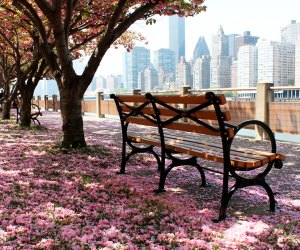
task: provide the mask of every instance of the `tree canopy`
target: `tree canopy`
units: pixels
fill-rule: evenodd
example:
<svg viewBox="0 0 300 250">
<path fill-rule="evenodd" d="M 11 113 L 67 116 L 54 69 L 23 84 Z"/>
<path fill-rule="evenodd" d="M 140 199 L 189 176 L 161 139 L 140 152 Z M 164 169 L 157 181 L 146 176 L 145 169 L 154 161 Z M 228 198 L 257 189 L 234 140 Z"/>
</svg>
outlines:
<svg viewBox="0 0 300 250">
<path fill-rule="evenodd" d="M 98 67 L 107 51 L 113 44 L 118 45 L 122 45 L 129 49 L 134 45 L 134 39 L 144 39 L 127 30 L 136 20 L 143 20 L 152 24 L 154 15 L 169 15 L 192 16 L 205 10 L 205 6 L 202 5 L 205 0 L 177 0 L 173 1 L 167 0 L 117 0 L 111 1 L 87 0 L 3 0 L 0 5 L 6 11 L 12 11 L 17 12 L 23 22 L 31 25 L 34 30 L 34 34 L 38 37 L 38 48 L 57 83 L 60 91 L 62 117 L 64 138 L 62 143 L 67 146 L 71 146 L 75 147 L 85 145 L 82 123 L 81 110 L 81 99 L 92 80 Z M 73 67 L 72 61 L 80 56 L 83 51 L 91 55 L 87 65 L 81 76 L 77 75 Z"/>
</svg>

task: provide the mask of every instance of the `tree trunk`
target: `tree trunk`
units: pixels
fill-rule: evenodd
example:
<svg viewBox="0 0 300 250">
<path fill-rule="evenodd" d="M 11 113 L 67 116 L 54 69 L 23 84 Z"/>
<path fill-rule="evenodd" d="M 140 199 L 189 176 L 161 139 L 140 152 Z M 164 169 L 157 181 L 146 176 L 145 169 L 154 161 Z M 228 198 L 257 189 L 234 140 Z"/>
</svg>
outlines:
<svg viewBox="0 0 300 250">
<path fill-rule="evenodd" d="M 11 106 L 12 102 L 10 101 L 8 101 L 4 100 L 3 103 L 2 108 L 3 106 L 2 111 L 2 119 L 5 120 L 9 120 L 10 118 Z"/>
<path fill-rule="evenodd" d="M 22 94 L 22 99 L 20 111 L 21 111 L 20 124 L 23 127 L 29 127 L 31 123 L 31 102 L 32 96 L 24 93 L 25 91 Z"/>
<path fill-rule="evenodd" d="M 72 91 L 64 91 L 67 93 L 61 93 L 61 102 L 60 100 L 62 118 L 63 124 L 62 128 L 63 132 L 63 137 L 62 146 L 69 148 L 69 147 L 76 148 L 87 146 L 86 145 L 83 128 L 82 110 L 81 100 L 82 98 L 77 95 L 72 95 Z"/>
</svg>

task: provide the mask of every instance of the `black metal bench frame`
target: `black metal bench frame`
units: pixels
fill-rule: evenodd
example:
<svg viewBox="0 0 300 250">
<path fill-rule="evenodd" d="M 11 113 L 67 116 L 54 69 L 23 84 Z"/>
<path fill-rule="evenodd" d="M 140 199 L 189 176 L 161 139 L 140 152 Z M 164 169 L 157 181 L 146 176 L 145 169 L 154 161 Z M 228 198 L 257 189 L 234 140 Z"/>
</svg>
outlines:
<svg viewBox="0 0 300 250">
<path fill-rule="evenodd" d="M 208 169 L 202 167 L 197 161 L 198 155 L 192 155 L 187 159 L 182 159 L 177 157 L 172 153 L 183 153 L 169 148 L 166 144 L 166 128 L 181 130 L 172 124 L 183 119 L 188 119 L 204 128 L 203 133 L 210 134 L 221 137 L 223 156 L 221 161 L 217 159 L 217 162 L 223 162 L 223 171 L 213 171 L 223 174 L 223 182 L 221 204 L 218 219 L 215 221 L 220 221 L 226 219 L 226 211 L 230 200 L 232 196 L 238 189 L 251 186 L 260 186 L 264 188 L 268 194 L 270 205 L 270 211 L 275 211 L 276 202 L 272 190 L 266 181 L 265 178 L 273 166 L 278 169 L 282 168 L 284 156 L 276 153 L 276 143 L 274 135 L 271 129 L 263 122 L 256 120 L 251 120 L 243 122 L 236 126 L 230 124 L 226 122 L 220 104 L 220 98 L 216 96 L 213 92 L 209 92 L 204 95 L 206 100 L 202 103 L 193 108 L 185 109 L 177 108 L 164 101 L 160 100 L 159 96 L 156 97 L 150 94 L 146 94 L 144 100 L 137 105 L 137 101 L 141 99 L 140 97 L 128 96 L 127 97 L 121 96 L 111 95 L 111 98 L 115 101 L 120 118 L 122 133 L 122 158 L 121 162 L 120 173 L 125 173 L 125 167 L 127 162 L 132 155 L 143 153 L 150 153 L 156 158 L 160 175 L 159 186 L 156 192 L 164 192 L 165 181 L 169 172 L 176 166 L 189 165 L 196 167 L 200 173 L 202 181 L 201 186 L 206 186 L 206 181 L 203 169 Z M 237 166 L 233 166 L 230 154 L 232 142 L 235 136 L 240 130 L 249 125 L 256 125 L 265 130 L 268 135 L 271 145 L 272 159 L 258 166 L 251 168 L 246 168 Z M 157 127 L 160 140 L 160 142 L 153 141 L 128 135 L 128 127 L 130 123 L 134 123 Z M 218 125 L 213 126 L 202 120 L 195 117 L 195 113 L 202 111 L 208 107 L 213 107 Z M 237 171 L 249 171 L 268 164 L 258 175 L 251 178 L 246 178 L 238 174 Z M 175 114 L 164 120 L 162 118 L 162 108 L 170 111 Z M 235 178 L 235 184 L 229 189 L 229 177 Z M 149 145 L 145 147 L 138 147 L 133 144 L 139 142 Z M 160 146 L 161 151 L 159 156 L 153 149 L 156 146 Z M 146 108 L 152 106 L 153 113 L 145 112 Z M 165 167 L 166 158 L 171 159 L 171 164 Z M 130 149 L 130 153 L 125 152 L 128 145 Z M 131 101 L 133 105 L 127 103 Z"/>
<path fill-rule="evenodd" d="M 38 117 L 43 115 L 42 114 L 40 107 L 37 104 L 31 103 L 31 110 L 35 112 L 31 112 L 31 119 L 33 123 L 34 124 L 38 124 L 39 126 L 41 125 L 39 120 Z M 19 123 L 21 116 L 21 110 L 20 106 L 17 106 L 16 111 L 17 115 L 16 119 L 16 123 Z"/>
</svg>

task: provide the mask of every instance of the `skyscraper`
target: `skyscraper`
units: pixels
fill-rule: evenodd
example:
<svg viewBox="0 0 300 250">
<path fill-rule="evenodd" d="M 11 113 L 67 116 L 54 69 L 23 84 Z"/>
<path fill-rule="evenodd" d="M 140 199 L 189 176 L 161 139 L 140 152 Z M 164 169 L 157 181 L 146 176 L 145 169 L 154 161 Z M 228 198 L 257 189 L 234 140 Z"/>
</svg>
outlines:
<svg viewBox="0 0 300 250">
<path fill-rule="evenodd" d="M 236 45 L 235 46 L 235 53 L 237 56 L 240 47 L 244 46 L 245 45 L 256 45 L 257 41 L 258 41 L 259 37 L 255 36 L 252 36 L 250 31 L 245 31 L 243 35 L 241 36 L 237 36 L 235 40 Z"/>
<path fill-rule="evenodd" d="M 237 57 L 236 46 L 236 37 L 240 36 L 237 34 L 231 34 L 229 35 L 228 36 L 228 55 L 234 59 L 238 58 Z"/>
<path fill-rule="evenodd" d="M 107 82 L 106 80 L 107 89 L 109 89 L 110 93 L 114 93 L 112 92 L 116 91 L 114 90 L 118 88 L 118 81 L 116 76 L 111 74 L 108 76 L 107 77 Z"/>
<path fill-rule="evenodd" d="M 207 44 L 204 37 L 202 36 L 200 36 L 196 45 L 193 53 L 193 58 L 195 58 L 193 59 L 200 58 L 203 56 L 209 56 L 210 54 Z"/>
<path fill-rule="evenodd" d="M 281 29 L 281 42 L 286 43 L 290 43 L 295 44 L 298 36 L 300 35 L 300 23 L 297 23 L 296 20 L 291 20 L 289 24 Z"/>
<path fill-rule="evenodd" d="M 163 68 L 165 72 L 171 73 L 175 73 L 176 69 L 175 56 L 175 52 L 169 49 L 163 48 L 153 52 L 154 59 L 153 61 L 154 67 L 157 71 L 161 66 Z"/>
<path fill-rule="evenodd" d="M 237 86 L 241 88 L 255 87 L 257 84 L 257 74 L 258 56 L 257 47 L 253 45 L 245 45 L 241 47 L 240 48 L 238 54 L 237 67 L 238 71 L 237 76 Z"/>
<path fill-rule="evenodd" d="M 173 51 L 175 52 L 175 63 L 179 62 L 180 57 L 184 56 L 185 58 L 185 19 L 184 17 L 180 17 L 176 15 L 174 15 L 169 17 L 169 48 Z"/>
<path fill-rule="evenodd" d="M 148 68 L 146 68 L 144 72 L 145 82 L 145 89 L 146 91 L 150 91 L 156 89 L 158 85 L 158 76 L 157 72 L 154 68 L 150 67 Z"/>
<path fill-rule="evenodd" d="M 196 89 L 206 89 L 210 87 L 210 56 L 203 56 L 200 58 L 199 56 L 194 63 L 193 68 L 193 88 Z"/>
<path fill-rule="evenodd" d="M 143 47 L 135 46 L 131 52 L 126 52 L 125 57 L 125 61 L 126 81 L 126 85 L 128 90 L 130 90 L 138 88 L 138 76 L 139 72 L 143 72 L 146 68 L 150 67 L 150 50 Z"/>
<path fill-rule="evenodd" d="M 104 77 L 100 75 L 100 77 L 99 75 L 96 79 L 96 88 L 100 90 L 101 90 L 105 89 L 107 85 L 106 86 L 107 82 L 107 79 Z"/>
<path fill-rule="evenodd" d="M 257 43 L 258 51 L 258 82 L 262 81 L 267 82 L 274 83 L 275 86 L 283 86 L 294 85 L 295 79 L 295 45 L 287 43 L 283 43 L 272 41 L 263 40 Z"/>
<path fill-rule="evenodd" d="M 184 57 L 181 57 L 179 62 L 176 67 L 176 78 L 175 89 L 177 89 L 182 86 L 192 86 L 192 80 L 191 67 L 189 63 L 187 62 L 186 61 Z"/>
<path fill-rule="evenodd" d="M 224 33 L 222 26 L 220 26 L 216 35 L 213 35 L 212 40 L 211 63 L 211 82 L 210 87 L 213 88 L 225 88 L 230 87 L 231 79 L 231 57 L 229 57 L 229 53 L 228 38 Z"/>
</svg>

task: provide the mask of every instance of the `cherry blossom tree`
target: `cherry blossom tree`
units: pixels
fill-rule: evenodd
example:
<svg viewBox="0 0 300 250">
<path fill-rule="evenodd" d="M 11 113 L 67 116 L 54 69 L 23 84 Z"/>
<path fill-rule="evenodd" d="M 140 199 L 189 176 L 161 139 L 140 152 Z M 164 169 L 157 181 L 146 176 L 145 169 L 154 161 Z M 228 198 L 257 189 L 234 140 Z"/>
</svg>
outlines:
<svg viewBox="0 0 300 250">
<path fill-rule="evenodd" d="M 36 29 L 39 43 L 39 49 L 59 87 L 62 119 L 63 123 L 62 129 L 63 135 L 62 145 L 68 147 L 80 147 L 86 145 L 83 128 L 81 109 L 81 100 L 85 92 L 92 80 L 98 67 L 107 51 L 113 44 L 122 45 L 129 49 L 134 45 L 134 37 L 128 30 L 133 23 L 138 20 L 144 20 L 151 23 L 155 15 L 169 15 L 192 16 L 205 10 L 205 6 L 202 5 L 205 0 L 173 0 L 114 0 L 110 1 L 90 0 L 5 0 L 2 1 L 6 8 L 17 9 L 23 20 L 30 22 L 32 26 Z M 79 56 L 83 50 L 91 55 L 86 67 L 81 75 L 76 74 L 72 61 Z"/>
<path fill-rule="evenodd" d="M 19 19 L 19 14 L 13 11 L 9 11 L 0 16 L 0 42 L 1 58 L 0 65 L 2 74 L 4 93 L 2 115 L 3 119 L 10 119 L 10 110 L 12 102 L 16 99 L 17 95 L 20 94 L 22 98 L 21 107 L 21 126 L 30 126 L 31 118 L 31 98 L 32 100 L 34 90 L 42 76 L 46 68 L 45 60 L 42 59 L 42 55 L 38 52 L 37 39 L 34 34 L 32 27 Z"/>
<path fill-rule="evenodd" d="M 18 88 L 16 82 L 16 65 L 13 56 L 13 52 L 10 46 L 7 45 L 7 41 L 11 41 L 6 36 L 2 36 L 3 32 L 1 30 L 0 33 L 0 64 L 1 82 L 1 86 L 3 90 L 3 96 L 1 101 L 2 107 L 2 119 L 7 120 L 5 119 L 10 119 L 10 110 L 13 99 L 14 98 L 16 97 Z"/>
</svg>

